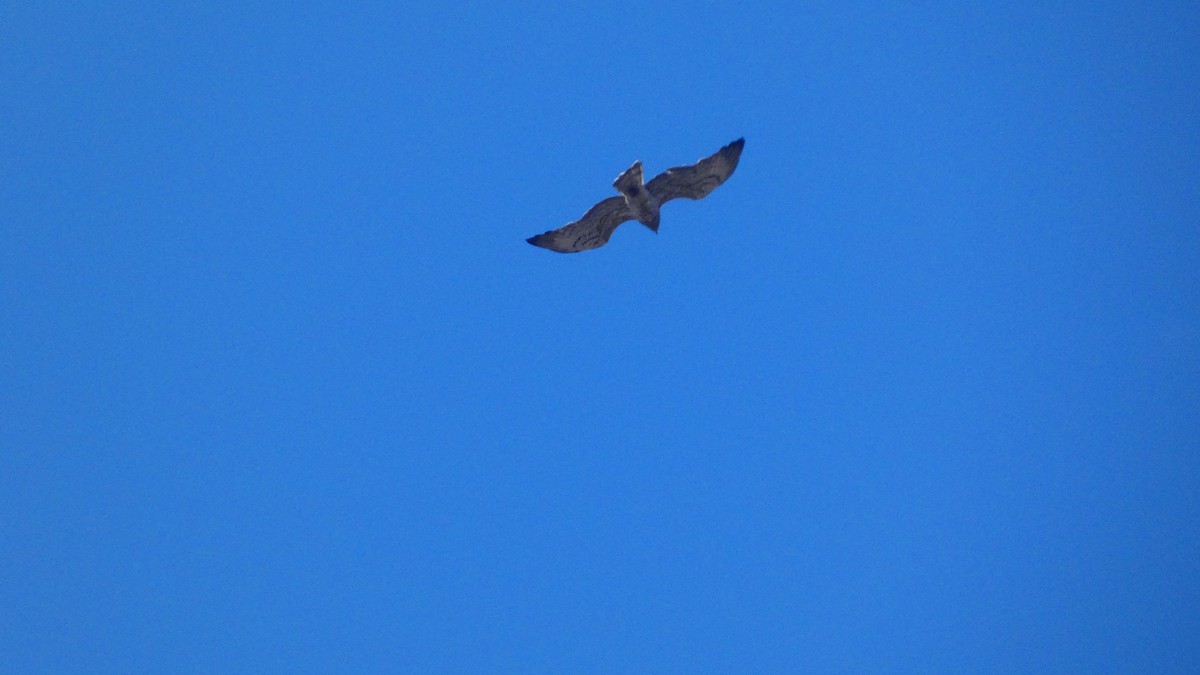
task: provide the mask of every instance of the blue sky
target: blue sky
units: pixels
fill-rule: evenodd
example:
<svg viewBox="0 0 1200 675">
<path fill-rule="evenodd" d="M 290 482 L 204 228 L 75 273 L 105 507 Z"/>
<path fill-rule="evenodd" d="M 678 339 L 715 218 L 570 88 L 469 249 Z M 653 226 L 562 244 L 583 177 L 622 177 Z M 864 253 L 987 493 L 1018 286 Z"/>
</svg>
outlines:
<svg viewBox="0 0 1200 675">
<path fill-rule="evenodd" d="M 0 651 L 12 672 L 344 671 L 477 672 L 1196 672 L 1200 664 L 1200 15 L 1194 3 L 1010 3 L 988 10 L 933 2 L 880 10 L 878 3 L 608 3 L 590 6 L 414 3 L 25 3 L 0 9 L 0 312 Z M 696 159 L 743 135 L 747 142 L 737 174 L 704 201 L 668 204 L 659 235 L 629 223 L 600 251 L 558 256 L 523 241 L 579 217 L 635 158 L 651 173 Z"/>
</svg>

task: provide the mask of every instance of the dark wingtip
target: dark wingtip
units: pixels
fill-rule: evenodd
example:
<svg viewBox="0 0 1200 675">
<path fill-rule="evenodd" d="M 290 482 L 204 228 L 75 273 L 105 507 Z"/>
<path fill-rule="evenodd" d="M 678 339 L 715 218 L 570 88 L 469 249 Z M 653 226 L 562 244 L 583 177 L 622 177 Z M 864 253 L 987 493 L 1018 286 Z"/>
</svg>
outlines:
<svg viewBox="0 0 1200 675">
<path fill-rule="evenodd" d="M 721 149 L 721 154 L 727 157 L 733 158 L 735 159 L 740 156 L 744 145 L 744 138 L 739 138 Z"/>
<path fill-rule="evenodd" d="M 554 244 L 554 239 L 548 235 L 551 233 L 544 233 L 526 239 L 527 243 L 548 250 L 560 253 L 568 252 L 557 248 Z"/>
<path fill-rule="evenodd" d="M 721 149 L 720 155 L 735 165 L 740 157 L 743 150 L 744 142 L 744 138 L 739 138 Z"/>
</svg>

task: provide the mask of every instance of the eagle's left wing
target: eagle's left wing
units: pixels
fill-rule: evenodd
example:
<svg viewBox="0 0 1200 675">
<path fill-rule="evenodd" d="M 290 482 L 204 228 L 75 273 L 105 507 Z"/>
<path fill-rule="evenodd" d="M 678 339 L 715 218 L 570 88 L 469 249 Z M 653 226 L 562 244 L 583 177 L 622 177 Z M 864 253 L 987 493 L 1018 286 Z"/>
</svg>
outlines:
<svg viewBox="0 0 1200 675">
<path fill-rule="evenodd" d="M 672 168 L 661 173 L 646 184 L 646 189 L 662 204 L 672 199 L 683 197 L 695 200 L 703 198 L 730 177 L 735 170 L 744 145 L 744 139 L 738 139 L 722 148 L 716 153 L 692 165 Z"/>
</svg>

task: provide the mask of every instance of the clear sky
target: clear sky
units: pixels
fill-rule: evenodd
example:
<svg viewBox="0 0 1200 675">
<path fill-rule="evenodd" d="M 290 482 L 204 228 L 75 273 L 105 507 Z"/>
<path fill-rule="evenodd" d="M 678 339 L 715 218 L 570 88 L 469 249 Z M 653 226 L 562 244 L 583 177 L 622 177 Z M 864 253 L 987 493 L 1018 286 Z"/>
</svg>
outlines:
<svg viewBox="0 0 1200 675">
<path fill-rule="evenodd" d="M 1196 672 L 1200 665 L 1200 13 L 1195 2 L 921 3 L 881 11 L 879 2 L 433 3 L 10 3 L 0 10 L 0 663 L 5 672 Z M 560 256 L 523 240 L 578 218 L 635 158 L 652 174 L 746 137 L 738 172 L 704 201 L 668 204 L 659 235 L 630 222 L 598 251 Z"/>
</svg>

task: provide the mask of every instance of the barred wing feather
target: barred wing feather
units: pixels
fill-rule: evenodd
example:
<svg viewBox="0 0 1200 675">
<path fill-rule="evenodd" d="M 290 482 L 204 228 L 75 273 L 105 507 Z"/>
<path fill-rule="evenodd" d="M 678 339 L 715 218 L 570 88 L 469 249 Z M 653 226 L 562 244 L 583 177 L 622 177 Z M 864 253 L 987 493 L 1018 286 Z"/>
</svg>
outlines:
<svg viewBox="0 0 1200 675">
<path fill-rule="evenodd" d="M 744 143 L 744 139 L 739 139 L 721 148 L 717 153 L 698 161 L 692 165 L 671 168 L 661 173 L 646 184 L 646 188 L 661 204 L 673 199 L 682 197 L 695 200 L 703 198 L 730 177 L 736 168 Z"/>
<path fill-rule="evenodd" d="M 627 205 L 624 196 L 614 196 L 602 200 L 586 212 L 582 218 L 563 227 L 526 239 L 531 244 L 562 253 L 578 252 L 603 246 L 608 241 L 616 227 L 622 223 L 633 219 L 633 215 Z"/>
</svg>

